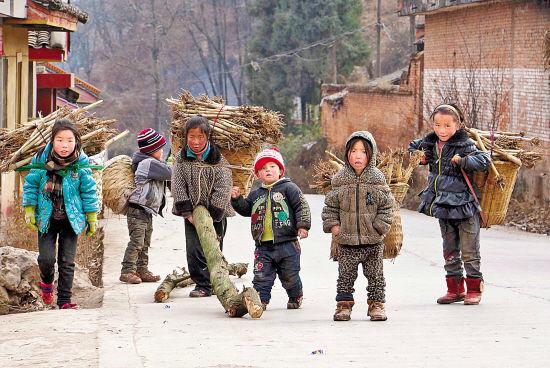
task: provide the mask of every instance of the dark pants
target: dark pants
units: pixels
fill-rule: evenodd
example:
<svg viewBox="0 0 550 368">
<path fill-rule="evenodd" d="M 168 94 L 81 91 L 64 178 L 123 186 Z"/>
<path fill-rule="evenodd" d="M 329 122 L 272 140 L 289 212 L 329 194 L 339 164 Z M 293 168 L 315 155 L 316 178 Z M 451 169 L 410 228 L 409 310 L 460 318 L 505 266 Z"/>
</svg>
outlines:
<svg viewBox="0 0 550 368">
<path fill-rule="evenodd" d="M 195 226 L 186 219 L 185 222 L 186 248 L 187 260 L 189 271 L 191 278 L 195 283 L 197 289 L 201 289 L 209 293 L 212 293 L 212 286 L 210 280 L 210 276 L 205 257 Z M 213 225 L 219 240 L 220 250 L 223 250 L 223 239 L 226 232 L 227 221 L 225 218 L 220 222 L 214 222 Z"/>
<path fill-rule="evenodd" d="M 152 224 L 152 215 L 143 209 L 142 208 L 128 207 L 127 221 L 130 239 L 125 252 L 123 260 L 121 273 L 132 273 L 137 271 L 137 269 L 144 271 L 148 270 L 148 260 L 149 262 L 148 251 L 150 246 L 152 233 L 153 229 Z"/>
<path fill-rule="evenodd" d="M 277 274 L 282 285 L 290 298 L 294 298 L 303 296 L 302 283 L 299 275 L 301 250 L 298 240 L 268 245 L 261 245 L 257 246 L 255 252 L 253 286 L 259 292 L 261 301 L 265 303 L 269 303 L 271 296 L 271 291 Z"/>
<path fill-rule="evenodd" d="M 377 244 L 360 246 L 352 246 L 340 245 L 338 249 L 338 266 L 339 274 L 337 282 L 337 292 L 336 301 L 353 301 L 354 284 L 358 276 L 358 268 L 361 263 L 364 275 L 367 279 L 368 283 L 367 290 L 367 296 L 368 300 L 377 301 L 385 303 L 385 280 L 383 272 L 383 255 L 384 243 Z"/>
<path fill-rule="evenodd" d="M 74 231 L 68 219 L 60 220 L 55 220 L 51 218 L 49 228 L 45 234 L 38 232 L 38 244 L 39 250 L 38 263 L 41 274 L 41 278 L 44 283 L 49 284 L 54 282 L 56 257 L 56 241 L 58 245 L 57 257 L 59 278 L 58 279 L 58 285 L 57 304 L 60 306 L 66 303 L 70 303 L 72 294 L 71 290 L 73 282 L 75 265 L 75 260 L 78 236 Z"/>
<path fill-rule="evenodd" d="M 454 220 L 448 220 L 440 219 L 439 222 L 443 240 L 443 254 L 445 261 L 445 268 L 447 276 L 454 276 L 459 277 L 463 276 L 463 267 L 467 277 L 474 278 L 482 278 L 482 274 L 480 270 L 480 245 L 479 241 L 480 233 L 480 226 L 479 217 L 478 215 L 469 218 Z"/>
</svg>

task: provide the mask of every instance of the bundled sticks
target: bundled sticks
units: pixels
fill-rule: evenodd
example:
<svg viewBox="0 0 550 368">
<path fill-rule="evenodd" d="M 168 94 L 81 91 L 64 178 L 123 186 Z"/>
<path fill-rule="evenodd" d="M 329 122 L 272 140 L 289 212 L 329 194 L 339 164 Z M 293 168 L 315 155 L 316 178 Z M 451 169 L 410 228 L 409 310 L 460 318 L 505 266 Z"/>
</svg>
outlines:
<svg viewBox="0 0 550 368">
<path fill-rule="evenodd" d="M 475 142 L 478 149 L 491 153 L 493 160 L 502 160 L 512 162 L 519 166 L 523 166 L 529 168 L 533 168 L 537 162 L 543 158 L 542 153 L 535 149 L 540 146 L 541 141 L 538 137 L 526 138 L 524 132 L 507 132 L 503 131 L 491 132 L 466 127 L 465 129 L 468 133 L 471 139 Z M 495 170 L 493 166 L 490 170 Z"/>
<path fill-rule="evenodd" d="M 404 166 L 405 158 L 408 154 L 404 149 L 396 149 L 387 151 L 379 155 L 377 166 L 383 173 L 388 184 L 408 183 L 415 168 L 419 166 L 423 154 L 419 151 L 411 153 L 409 157 L 408 164 Z M 314 181 L 309 187 L 316 190 L 320 193 L 326 194 L 330 190 L 332 177 L 343 167 L 344 162 L 331 152 L 325 151 L 330 158 L 330 160 L 322 161 L 315 165 L 315 170 Z"/>
<path fill-rule="evenodd" d="M 20 127 L 14 130 L 0 129 L 0 172 L 9 171 L 14 170 L 31 162 L 33 155 L 50 141 L 52 128 L 56 120 L 64 118 L 74 121 L 81 134 L 83 150 L 89 155 L 93 155 L 98 153 L 105 149 L 106 144 L 114 137 L 117 132 L 113 127 L 117 120 L 111 119 L 105 120 L 96 118 L 87 111 L 103 101 L 98 102 L 76 110 L 73 110 L 67 107 L 63 107 L 48 115 L 27 123 Z"/>
<path fill-rule="evenodd" d="M 213 126 L 213 139 L 220 148 L 236 151 L 245 148 L 253 147 L 258 148 L 265 143 L 276 144 L 281 141 L 283 124 L 281 114 L 256 106 L 228 106 L 219 98 L 211 99 L 204 95 L 196 98 L 188 91 L 184 90 L 178 99 L 166 99 L 172 105 L 173 119 L 171 127 L 172 136 L 182 142 L 184 141 L 184 128 L 188 119 L 196 115 L 207 117 Z"/>
</svg>

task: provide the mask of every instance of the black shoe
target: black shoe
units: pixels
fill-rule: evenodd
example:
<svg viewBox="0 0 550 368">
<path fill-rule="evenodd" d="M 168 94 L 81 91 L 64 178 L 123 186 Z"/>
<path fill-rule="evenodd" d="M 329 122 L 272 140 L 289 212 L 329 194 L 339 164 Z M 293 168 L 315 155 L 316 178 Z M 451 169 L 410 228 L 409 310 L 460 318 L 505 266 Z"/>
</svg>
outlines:
<svg viewBox="0 0 550 368">
<path fill-rule="evenodd" d="M 287 303 L 287 309 L 298 309 L 300 308 L 302 303 L 303 297 L 290 297 Z"/>
</svg>

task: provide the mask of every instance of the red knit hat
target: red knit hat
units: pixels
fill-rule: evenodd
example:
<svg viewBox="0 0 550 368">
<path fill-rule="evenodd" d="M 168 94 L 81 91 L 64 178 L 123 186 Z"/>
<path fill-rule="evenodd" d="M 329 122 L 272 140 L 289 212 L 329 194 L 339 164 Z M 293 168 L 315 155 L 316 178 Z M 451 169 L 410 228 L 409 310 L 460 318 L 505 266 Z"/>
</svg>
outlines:
<svg viewBox="0 0 550 368">
<path fill-rule="evenodd" d="M 152 128 L 143 129 L 138 135 L 137 141 L 140 152 L 145 154 L 150 155 L 157 151 L 166 145 L 166 139 Z"/>
<path fill-rule="evenodd" d="M 256 175 L 261 168 L 268 162 L 272 162 L 276 163 L 279 167 L 281 171 L 281 178 L 284 174 L 284 170 L 285 170 L 283 158 L 279 150 L 275 147 L 271 147 L 263 150 L 257 155 L 254 164 L 254 171 Z"/>
</svg>

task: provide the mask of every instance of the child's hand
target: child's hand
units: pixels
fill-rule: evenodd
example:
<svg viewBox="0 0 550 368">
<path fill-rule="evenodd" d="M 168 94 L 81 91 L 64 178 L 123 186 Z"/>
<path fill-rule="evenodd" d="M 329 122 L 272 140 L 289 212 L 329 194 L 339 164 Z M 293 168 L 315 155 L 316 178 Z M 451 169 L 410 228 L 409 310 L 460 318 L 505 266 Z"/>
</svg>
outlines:
<svg viewBox="0 0 550 368">
<path fill-rule="evenodd" d="M 336 236 L 340 234 L 340 225 L 336 225 L 332 227 L 331 230 L 332 235 Z"/>
<path fill-rule="evenodd" d="M 298 229 L 298 237 L 301 239 L 307 238 L 308 236 L 308 230 L 303 228 L 299 228 L 301 229 Z"/>
<path fill-rule="evenodd" d="M 426 156 L 424 151 L 420 151 L 422 152 L 422 156 L 420 162 L 422 165 L 426 165 L 428 163 L 427 160 Z"/>
<path fill-rule="evenodd" d="M 86 213 L 85 215 L 87 223 L 88 228 L 87 229 L 86 235 L 89 237 L 93 236 L 96 231 L 97 227 L 97 213 Z"/>
<path fill-rule="evenodd" d="M 234 186 L 231 191 L 231 198 L 234 199 L 238 198 L 240 195 L 240 188 L 238 186 Z"/>
<path fill-rule="evenodd" d="M 35 212 L 35 207 L 33 206 L 26 206 L 25 209 L 25 219 L 26 225 L 30 230 L 37 231 L 38 229 L 36 225 Z"/>
<path fill-rule="evenodd" d="M 194 225 L 194 223 L 193 216 L 191 215 L 188 216 L 184 218 L 190 222 L 190 223 Z"/>
<path fill-rule="evenodd" d="M 452 158 L 451 161 L 453 164 L 458 165 L 459 165 L 461 158 L 459 155 L 455 154 Z"/>
</svg>

